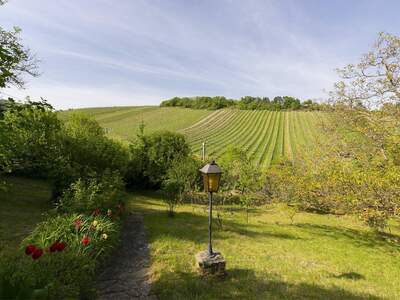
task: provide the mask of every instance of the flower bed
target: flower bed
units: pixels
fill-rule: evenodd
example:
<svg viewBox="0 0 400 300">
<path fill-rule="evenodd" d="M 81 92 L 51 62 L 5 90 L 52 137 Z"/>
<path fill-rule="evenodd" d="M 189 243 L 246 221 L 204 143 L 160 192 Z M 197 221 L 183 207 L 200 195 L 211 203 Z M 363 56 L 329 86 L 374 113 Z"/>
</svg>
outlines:
<svg viewBox="0 0 400 300">
<path fill-rule="evenodd" d="M 31 234 L 22 241 L 20 251 L 10 258 L 3 262 L 0 271 L 0 299 L 61 299 L 66 297 L 81 298 L 94 298 L 95 292 L 92 288 L 92 283 L 96 269 L 103 258 L 109 255 L 118 242 L 120 229 L 120 220 L 110 209 L 107 214 L 102 215 L 95 211 L 92 215 L 78 214 L 74 213 L 52 216 L 45 221 L 37 225 Z"/>
</svg>

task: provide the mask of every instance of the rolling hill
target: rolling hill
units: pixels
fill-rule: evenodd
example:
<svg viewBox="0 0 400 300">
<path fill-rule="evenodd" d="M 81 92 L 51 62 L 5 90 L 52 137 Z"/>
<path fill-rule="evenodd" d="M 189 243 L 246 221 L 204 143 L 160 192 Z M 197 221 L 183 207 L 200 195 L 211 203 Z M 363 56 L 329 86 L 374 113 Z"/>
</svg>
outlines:
<svg viewBox="0 0 400 300">
<path fill-rule="evenodd" d="M 189 109 L 172 107 L 170 108 L 160 108 L 156 106 L 138 106 L 136 107 L 114 107 L 77 109 L 59 112 L 59 115 L 62 120 L 67 120 L 72 113 L 82 113 L 90 116 L 97 120 L 102 127 L 106 129 L 107 134 L 111 137 L 121 140 L 131 140 L 135 139 L 140 124 L 143 121 L 145 125 L 145 133 L 151 133 L 160 130 L 179 131 L 199 121 L 203 118 L 212 113 L 212 111 L 206 110 Z"/>
<path fill-rule="evenodd" d="M 227 109 L 213 111 L 171 107 L 162 108 L 150 106 L 142 107 L 124 107 L 79 109 L 60 112 L 61 119 L 66 120 L 72 112 L 84 113 L 94 118 L 103 126 L 110 137 L 122 140 L 134 140 L 139 124 L 143 121 L 145 125 L 145 132 L 149 133 L 159 130 L 169 130 L 183 133 L 187 138 L 194 153 L 200 154 L 202 142 L 206 142 L 207 154 L 212 157 L 217 158 L 224 152 L 227 146 L 232 145 L 243 148 L 256 164 L 262 167 L 266 167 L 284 157 L 295 160 L 297 154 L 313 145 L 320 134 L 318 130 L 318 122 L 325 117 L 323 113 L 317 112 L 295 111 L 284 111 L 280 112 Z"/>
</svg>

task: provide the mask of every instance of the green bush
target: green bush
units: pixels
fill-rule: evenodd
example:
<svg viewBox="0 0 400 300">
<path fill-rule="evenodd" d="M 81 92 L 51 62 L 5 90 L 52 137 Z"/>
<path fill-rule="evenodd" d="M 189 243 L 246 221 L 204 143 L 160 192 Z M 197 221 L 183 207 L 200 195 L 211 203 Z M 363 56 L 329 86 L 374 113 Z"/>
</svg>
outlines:
<svg viewBox="0 0 400 300">
<path fill-rule="evenodd" d="M 73 114 L 64 127 L 64 133 L 63 142 L 65 155 L 68 156 L 70 163 L 74 170 L 82 177 L 94 172 L 101 174 L 105 169 L 117 170 L 124 177 L 129 159 L 128 151 L 119 143 L 106 137 L 103 128 L 93 119 L 81 114 Z"/>
<path fill-rule="evenodd" d="M 58 211 L 63 212 L 78 212 L 91 214 L 95 211 L 102 213 L 112 210 L 121 209 L 123 205 L 124 195 L 123 188 L 125 187 L 121 177 L 118 172 L 105 171 L 100 177 L 94 176 L 91 178 L 85 180 L 79 179 L 75 182 L 66 190 L 64 192 L 57 206 Z"/>
<path fill-rule="evenodd" d="M 127 181 L 129 185 L 134 186 L 159 188 L 168 170 L 172 165 L 175 159 L 188 157 L 190 150 L 189 145 L 182 134 L 165 131 L 161 131 L 148 135 L 140 134 L 137 142 L 136 142 L 130 146 L 131 158 L 128 169 L 127 176 Z"/>
<path fill-rule="evenodd" d="M 0 122 L 0 135 L 2 143 L 0 143 L 0 163 L 5 161 L 12 164 L 12 170 L 17 173 L 25 176 L 51 178 L 57 170 L 62 169 L 66 162 L 66 157 L 62 155 L 61 134 L 61 127 L 62 125 L 52 107 L 46 101 L 36 102 L 27 101 L 29 102 L 22 104 L 14 104 L 5 111 L 3 118 Z"/>
<path fill-rule="evenodd" d="M 129 163 L 129 152 L 123 145 L 106 137 L 104 131 L 96 121 L 84 115 L 78 114 L 74 114 L 69 120 L 63 128 L 62 135 L 62 150 L 63 156 L 67 158 L 68 164 L 64 165 L 63 168 L 59 168 L 57 174 L 54 175 L 54 189 L 53 193 L 54 197 L 58 197 L 62 195 L 63 190 L 67 189 L 71 184 L 80 178 L 91 177 L 95 174 L 100 178 L 103 173 L 107 174 L 108 170 L 118 171 L 124 177 L 126 173 L 126 169 Z"/>
</svg>

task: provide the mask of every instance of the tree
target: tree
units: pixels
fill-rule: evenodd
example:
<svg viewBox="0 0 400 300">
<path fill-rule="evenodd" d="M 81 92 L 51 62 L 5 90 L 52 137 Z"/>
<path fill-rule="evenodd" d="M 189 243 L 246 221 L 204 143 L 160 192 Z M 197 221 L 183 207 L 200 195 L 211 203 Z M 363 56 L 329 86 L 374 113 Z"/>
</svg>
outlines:
<svg viewBox="0 0 400 300">
<path fill-rule="evenodd" d="M 15 86 L 19 88 L 23 88 L 25 83 L 23 75 L 27 74 L 35 77 L 39 75 L 37 65 L 38 61 L 34 55 L 30 52 L 29 48 L 24 47 L 19 36 L 21 29 L 17 27 L 14 27 L 13 31 L 7 31 L 0 27 L 0 88 L 5 88 L 11 86 Z"/>
<path fill-rule="evenodd" d="M 200 175 L 199 170 L 202 165 L 202 161 L 190 156 L 185 157 L 178 157 L 172 162 L 171 166 L 167 171 L 162 184 L 162 189 L 166 197 L 166 201 L 169 207 L 169 211 L 171 216 L 173 214 L 174 206 L 180 202 L 184 201 L 184 197 L 188 196 L 192 199 L 192 192 L 196 190 L 198 186 L 202 184 Z"/>
<path fill-rule="evenodd" d="M 342 164 L 350 160 L 352 164 L 351 181 L 352 190 L 348 194 L 355 200 L 357 209 L 369 225 L 382 229 L 385 225 L 387 218 L 391 216 L 399 216 L 400 202 L 396 191 L 400 188 L 397 178 L 400 173 L 400 135 L 398 131 L 400 123 L 400 38 L 390 34 L 381 32 L 371 50 L 362 56 L 360 62 L 356 64 L 350 64 L 343 68 L 338 70 L 342 80 L 335 84 L 335 88 L 331 93 L 331 101 L 334 106 L 337 117 L 330 128 L 330 133 L 341 133 L 343 154 L 340 160 Z"/>
<path fill-rule="evenodd" d="M 224 175 L 222 178 L 222 189 L 233 191 L 238 191 L 241 204 L 246 208 L 246 219 L 248 223 L 249 209 L 253 204 L 254 200 L 254 194 L 261 189 L 262 183 L 262 177 L 260 171 L 253 164 L 244 151 L 238 148 L 231 146 L 227 150 L 221 157 L 220 162 Z"/>
</svg>

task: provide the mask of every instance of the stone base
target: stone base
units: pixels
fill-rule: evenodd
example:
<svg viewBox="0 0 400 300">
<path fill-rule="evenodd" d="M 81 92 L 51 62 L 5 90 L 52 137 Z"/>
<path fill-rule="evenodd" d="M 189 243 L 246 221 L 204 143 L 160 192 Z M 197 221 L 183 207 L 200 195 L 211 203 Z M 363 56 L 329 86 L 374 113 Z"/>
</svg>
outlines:
<svg viewBox="0 0 400 300">
<path fill-rule="evenodd" d="M 210 275 L 223 276 L 226 274 L 225 271 L 226 262 L 221 253 L 216 252 L 211 256 L 209 256 L 208 251 L 204 251 L 197 253 L 195 256 L 196 261 L 196 265 L 198 268 L 199 272 L 203 275 Z"/>
</svg>

